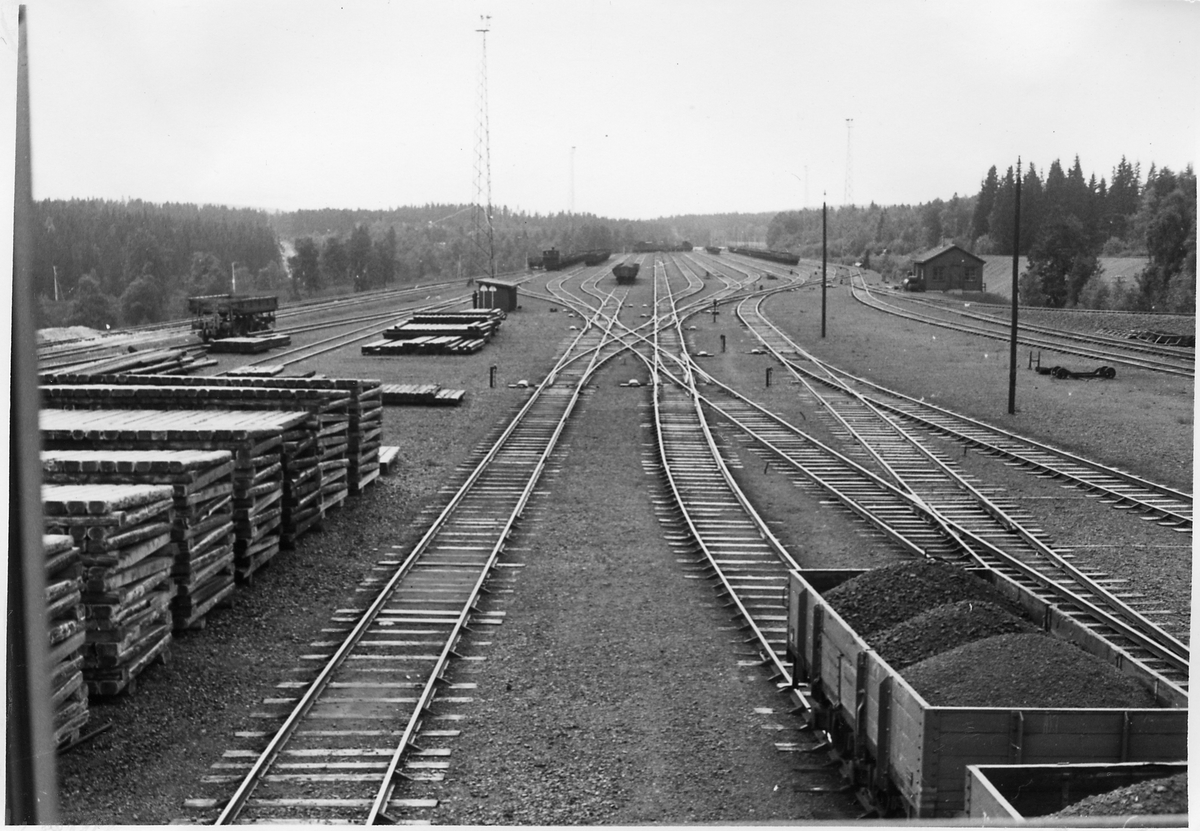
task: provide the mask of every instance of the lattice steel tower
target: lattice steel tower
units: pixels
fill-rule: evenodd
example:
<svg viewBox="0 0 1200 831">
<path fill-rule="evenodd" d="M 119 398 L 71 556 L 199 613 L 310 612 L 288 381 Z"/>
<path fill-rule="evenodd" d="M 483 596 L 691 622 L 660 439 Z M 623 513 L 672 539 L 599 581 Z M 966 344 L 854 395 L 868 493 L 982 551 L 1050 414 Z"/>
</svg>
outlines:
<svg viewBox="0 0 1200 831">
<path fill-rule="evenodd" d="M 490 16 L 481 16 L 481 27 L 475 30 L 481 34 L 482 45 L 477 94 L 476 146 L 474 170 L 473 240 L 477 253 L 479 268 L 473 269 L 472 274 L 485 273 L 490 277 L 495 277 L 495 250 L 492 212 L 490 166 L 490 146 L 487 83 L 487 61 L 486 38 L 490 28 Z"/>
<path fill-rule="evenodd" d="M 844 205 L 853 205 L 852 152 L 852 134 L 853 118 L 846 118 L 847 132 Z"/>
</svg>

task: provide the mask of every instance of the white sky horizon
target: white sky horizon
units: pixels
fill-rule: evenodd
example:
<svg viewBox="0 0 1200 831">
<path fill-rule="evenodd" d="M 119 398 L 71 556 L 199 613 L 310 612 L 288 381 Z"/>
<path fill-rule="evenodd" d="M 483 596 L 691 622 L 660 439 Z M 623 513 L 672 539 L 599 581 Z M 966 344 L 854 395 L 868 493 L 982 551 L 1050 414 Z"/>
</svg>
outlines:
<svg viewBox="0 0 1200 831">
<path fill-rule="evenodd" d="M 490 15 L 487 54 L 492 203 L 531 213 L 580 212 L 615 218 L 648 219 L 680 214 L 772 211 L 845 204 L 848 160 L 852 203 L 894 205 L 973 195 L 993 163 L 1001 173 L 1020 156 L 1044 173 L 1056 158 L 1067 168 L 1078 154 L 1085 174 L 1107 179 L 1120 159 L 1181 169 L 1196 158 L 1200 5 L 1182 0 L 980 0 L 847 0 L 837 3 L 812 0 L 609 0 L 484 2 L 277 0 L 31 0 L 28 12 L 34 198 L 98 198 L 221 204 L 287 211 L 305 208 L 379 208 L 472 201 L 482 14 Z"/>
</svg>

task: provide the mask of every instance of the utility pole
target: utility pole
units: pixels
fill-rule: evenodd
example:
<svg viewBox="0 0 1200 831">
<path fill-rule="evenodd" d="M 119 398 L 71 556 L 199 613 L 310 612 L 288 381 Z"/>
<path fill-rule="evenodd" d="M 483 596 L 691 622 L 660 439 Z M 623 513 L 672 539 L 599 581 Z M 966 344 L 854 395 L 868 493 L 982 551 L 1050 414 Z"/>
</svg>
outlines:
<svg viewBox="0 0 1200 831">
<path fill-rule="evenodd" d="M 1019 156 L 1015 185 L 1015 210 L 1013 242 L 1011 300 L 1010 357 L 1008 407 L 1008 414 L 1015 414 L 1017 363 L 1018 311 L 1018 280 L 1020 237 L 1020 218 L 1021 160 Z"/>
<path fill-rule="evenodd" d="M 571 146 L 570 150 L 569 165 L 569 213 L 573 214 L 575 210 L 575 146 Z"/>
<path fill-rule="evenodd" d="M 495 278 L 495 255 L 490 172 L 490 132 L 487 87 L 487 61 L 486 38 L 490 28 L 490 16 L 481 16 L 481 27 L 475 30 L 480 33 L 482 44 L 477 96 L 476 153 L 474 170 L 475 178 L 474 231 L 475 245 L 482 258 L 486 258 L 485 270 L 489 277 Z"/>
<path fill-rule="evenodd" d="M 826 338 L 826 305 L 827 283 L 826 277 L 827 265 L 827 201 L 823 201 L 822 216 L 822 275 L 821 298 L 821 337 Z"/>
<path fill-rule="evenodd" d="M 853 205 L 852 155 L 852 134 L 853 118 L 846 118 L 847 130 L 847 140 L 846 161 L 845 182 L 844 205 Z"/>
</svg>

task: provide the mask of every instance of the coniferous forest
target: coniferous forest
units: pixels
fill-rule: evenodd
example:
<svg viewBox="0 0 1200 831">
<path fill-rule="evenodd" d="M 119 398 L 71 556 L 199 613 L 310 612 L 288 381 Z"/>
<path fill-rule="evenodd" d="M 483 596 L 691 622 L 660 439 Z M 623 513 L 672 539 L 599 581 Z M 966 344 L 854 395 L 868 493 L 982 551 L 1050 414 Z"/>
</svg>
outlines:
<svg viewBox="0 0 1200 831">
<path fill-rule="evenodd" d="M 185 317 L 187 296 L 229 292 L 278 294 L 283 301 L 486 274 L 490 257 L 471 205 L 435 204 L 380 210 L 326 209 L 278 212 L 208 205 L 75 199 L 39 201 L 35 206 L 35 273 L 42 325 L 127 326 Z M 1015 199 L 1020 178 L 1020 253 L 1029 263 L 1019 282 L 1023 305 L 1194 312 L 1196 272 L 1196 178 L 1191 166 L 1180 172 L 1151 165 L 1143 177 L 1140 165 L 1122 158 L 1107 177 L 1085 174 L 1077 157 L 1067 170 L 1056 159 L 1043 173 L 1032 164 L 986 171 L 977 194 L 912 205 L 842 206 L 828 210 L 828 255 L 833 261 L 861 262 L 891 278 L 904 274 L 915 254 L 951 242 L 979 254 L 1012 254 Z M 651 221 L 613 219 L 574 213 L 532 214 L 497 206 L 492 213 L 491 248 L 497 274 L 519 272 L 545 248 L 630 250 L 639 241 L 702 245 L 742 244 L 788 250 L 812 259 L 821 257 L 822 209 L 763 213 L 672 216 Z M 1144 257 L 1148 263 L 1129 286 L 1104 281 L 1100 257 Z"/>
</svg>

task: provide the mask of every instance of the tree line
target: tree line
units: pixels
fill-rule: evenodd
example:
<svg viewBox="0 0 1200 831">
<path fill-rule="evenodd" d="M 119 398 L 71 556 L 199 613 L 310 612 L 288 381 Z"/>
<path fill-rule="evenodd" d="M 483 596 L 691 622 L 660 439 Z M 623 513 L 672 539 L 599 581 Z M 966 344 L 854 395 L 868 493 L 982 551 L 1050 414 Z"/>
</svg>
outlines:
<svg viewBox="0 0 1200 831">
<path fill-rule="evenodd" d="M 827 225 L 828 255 L 841 262 L 863 261 L 890 278 L 907 272 L 915 256 L 943 244 L 956 244 L 977 254 L 1012 255 L 1018 178 L 1020 182 L 1019 254 L 1028 258 L 1028 265 L 1019 282 L 1020 301 L 1025 305 L 1195 312 L 1196 180 L 1191 165 L 1178 173 L 1152 164 L 1143 179 L 1140 165 L 1122 158 L 1109 177 L 1085 176 L 1077 156 L 1068 170 L 1056 159 L 1043 176 L 1032 162 L 999 176 L 996 166 L 989 168 L 977 195 L 899 206 L 843 206 L 830 210 Z M 822 210 L 782 211 L 771 220 L 766 239 L 767 247 L 785 249 L 812 259 L 821 256 Z M 1101 257 L 1147 257 L 1148 264 L 1130 285 L 1113 285 L 1102 279 Z"/>
<path fill-rule="evenodd" d="M 429 204 L 382 210 L 319 209 L 273 215 L 272 221 L 281 238 L 294 240 L 295 251 L 288 260 L 296 290 L 305 295 L 364 290 L 433 280 L 462 279 L 486 275 L 494 265 L 497 275 L 525 270 L 529 261 L 551 246 L 565 253 L 603 248 L 615 252 L 631 250 L 636 242 L 650 240 L 676 244 L 685 240 L 702 245 L 750 232 L 763 239 L 771 214 L 672 217 L 659 220 L 608 219 L 587 213 L 538 214 L 512 210 L 502 206 L 493 208 L 491 245 L 477 228 L 474 207 L 461 204 Z"/>
<path fill-rule="evenodd" d="M 187 296 L 221 293 L 270 293 L 288 297 L 344 293 L 433 280 L 462 279 L 484 275 L 490 270 L 488 246 L 478 233 L 473 205 L 436 203 L 378 210 L 329 208 L 276 213 L 211 205 L 77 199 L 35 203 L 34 277 L 40 300 L 40 326 L 85 325 L 99 329 L 186 317 Z M 1022 304 L 1181 311 L 1195 311 L 1196 179 L 1191 165 L 1180 172 L 1151 165 L 1143 178 L 1140 165 L 1122 158 L 1107 177 L 1085 176 L 1078 157 L 1067 170 L 1056 160 L 1042 174 L 1031 162 L 1001 175 L 993 165 L 984 177 L 978 194 L 909 205 L 842 206 L 829 211 L 828 252 L 837 262 L 861 261 L 892 279 L 906 272 L 916 254 L 950 242 L 979 254 L 1012 254 L 1017 179 L 1021 180 L 1020 254 L 1029 259 L 1019 285 Z M 501 206 L 493 208 L 491 248 L 497 274 L 520 272 L 545 249 L 629 251 L 638 242 L 759 245 L 817 259 L 821 256 L 822 209 L 673 216 L 654 220 L 613 219 L 586 213 L 529 213 Z M 1102 280 L 1100 256 L 1142 256 L 1148 264 L 1129 286 Z"/>
<path fill-rule="evenodd" d="M 228 292 L 235 278 L 238 291 L 276 291 L 286 283 L 277 237 L 264 211 L 211 205 L 75 199 L 37 201 L 34 206 L 33 276 L 39 300 L 40 325 L 82 325 L 103 330 L 106 326 L 137 325 L 186 315 L 186 296 Z"/>
</svg>

